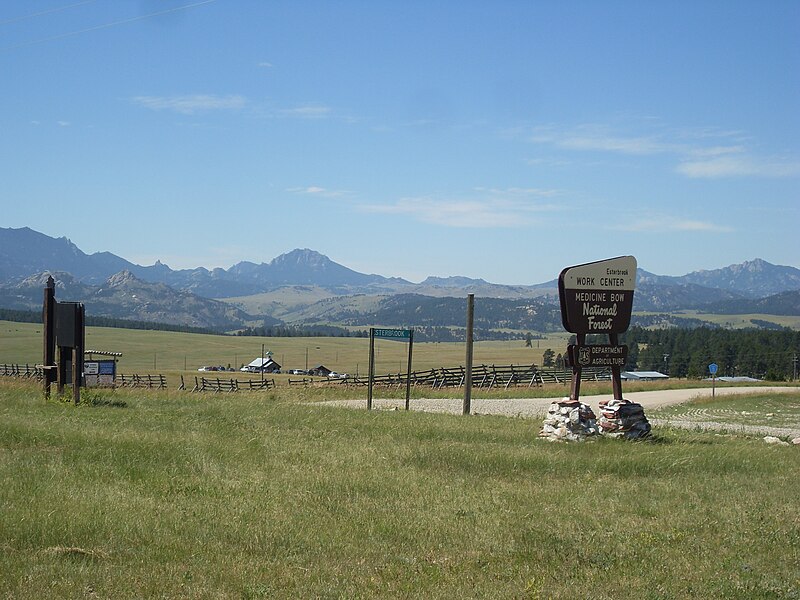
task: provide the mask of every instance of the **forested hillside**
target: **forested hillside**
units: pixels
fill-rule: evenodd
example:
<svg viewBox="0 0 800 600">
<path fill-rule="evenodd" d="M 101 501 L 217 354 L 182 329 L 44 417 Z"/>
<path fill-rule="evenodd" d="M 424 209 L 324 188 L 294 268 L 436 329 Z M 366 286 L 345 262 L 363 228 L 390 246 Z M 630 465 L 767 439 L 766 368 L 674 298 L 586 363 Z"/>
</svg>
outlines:
<svg viewBox="0 0 800 600">
<path fill-rule="evenodd" d="M 713 329 L 704 327 L 692 329 L 661 329 L 651 330 L 638 327 L 633 327 L 621 337 L 621 342 L 629 346 L 628 369 L 657 370 L 666 373 L 673 377 L 699 377 L 708 376 L 708 365 L 713 362 L 719 366 L 718 376 L 747 376 L 772 380 L 791 379 L 795 374 L 795 360 L 800 354 L 800 332 L 788 330 L 770 331 L 751 329 L 741 330 Z"/>
</svg>

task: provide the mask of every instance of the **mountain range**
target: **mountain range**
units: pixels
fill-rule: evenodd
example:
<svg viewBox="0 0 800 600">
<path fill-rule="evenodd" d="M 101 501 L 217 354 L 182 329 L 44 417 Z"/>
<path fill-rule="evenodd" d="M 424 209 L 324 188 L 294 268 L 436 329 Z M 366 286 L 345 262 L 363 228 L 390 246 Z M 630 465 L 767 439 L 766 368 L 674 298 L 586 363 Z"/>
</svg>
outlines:
<svg viewBox="0 0 800 600">
<path fill-rule="evenodd" d="M 266 263 L 240 262 L 228 268 L 173 270 L 159 261 L 150 266 L 141 266 L 108 252 L 86 254 L 65 237 L 54 238 L 27 228 L 0 228 L 0 307 L 36 311 L 41 305 L 44 273 L 51 273 L 58 282 L 57 298 L 85 302 L 88 314 L 228 330 L 255 325 L 333 323 L 357 326 L 382 325 L 454 325 L 463 321 L 463 297 L 468 293 L 493 301 L 482 303 L 489 314 L 482 324 L 487 328 L 558 330 L 557 280 L 531 285 L 503 285 L 466 277 L 429 277 L 420 283 L 354 271 L 311 249 L 295 249 Z M 698 271 L 677 277 L 656 275 L 639 268 L 634 310 L 665 312 L 687 310 L 722 313 L 800 315 L 800 269 L 757 259 L 719 269 Z"/>
</svg>

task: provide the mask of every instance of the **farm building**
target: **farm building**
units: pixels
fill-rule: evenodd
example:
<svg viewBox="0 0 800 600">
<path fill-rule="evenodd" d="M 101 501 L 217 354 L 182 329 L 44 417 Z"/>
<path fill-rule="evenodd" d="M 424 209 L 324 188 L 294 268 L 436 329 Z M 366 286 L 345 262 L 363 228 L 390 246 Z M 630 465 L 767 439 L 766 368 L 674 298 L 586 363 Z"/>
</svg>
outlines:
<svg viewBox="0 0 800 600">
<path fill-rule="evenodd" d="M 664 380 L 669 378 L 669 376 L 656 371 L 634 371 L 630 372 L 622 372 L 620 377 L 624 380 L 633 381 L 647 381 Z"/>
<path fill-rule="evenodd" d="M 281 365 L 270 358 L 264 358 L 258 357 L 240 370 L 250 372 L 256 372 L 275 373 L 280 371 Z"/>
<path fill-rule="evenodd" d="M 309 369 L 308 374 L 315 376 L 327 377 L 332 371 L 323 365 L 320 365 L 312 369 Z"/>
</svg>

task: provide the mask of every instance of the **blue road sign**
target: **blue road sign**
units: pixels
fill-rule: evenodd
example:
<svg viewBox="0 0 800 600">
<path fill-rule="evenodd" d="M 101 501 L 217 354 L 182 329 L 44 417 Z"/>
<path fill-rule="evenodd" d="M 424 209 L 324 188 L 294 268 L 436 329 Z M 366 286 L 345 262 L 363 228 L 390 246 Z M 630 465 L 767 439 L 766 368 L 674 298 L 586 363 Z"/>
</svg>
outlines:
<svg viewBox="0 0 800 600">
<path fill-rule="evenodd" d="M 708 366 L 709 372 L 713 375 L 715 375 L 717 373 L 718 369 L 718 365 L 716 363 L 712 363 Z"/>
</svg>

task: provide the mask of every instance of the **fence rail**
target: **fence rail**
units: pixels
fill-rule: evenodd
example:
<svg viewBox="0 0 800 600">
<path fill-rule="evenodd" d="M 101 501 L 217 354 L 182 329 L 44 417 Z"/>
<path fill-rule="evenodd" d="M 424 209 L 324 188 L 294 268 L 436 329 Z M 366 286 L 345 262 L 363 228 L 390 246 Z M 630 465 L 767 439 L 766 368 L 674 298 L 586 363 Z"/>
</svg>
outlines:
<svg viewBox="0 0 800 600">
<path fill-rule="evenodd" d="M 139 375 L 135 374 L 131 375 L 117 374 L 115 380 L 115 386 L 120 387 L 158 389 L 167 389 L 167 381 L 165 376 L 160 374 L 156 375 L 144 374 L 146 375 Z"/>
<path fill-rule="evenodd" d="M 274 379 L 256 380 L 249 380 L 241 381 L 234 378 L 227 379 L 215 378 L 195 377 L 195 385 L 191 392 L 237 392 L 241 390 L 250 391 L 268 389 L 276 387 L 276 383 Z"/>
<path fill-rule="evenodd" d="M 548 383 L 564 384 L 571 381 L 573 371 L 561 369 L 542 369 L 535 366 L 507 365 L 480 365 L 473 367 L 472 378 L 473 388 L 505 388 L 522 386 L 529 387 L 538 387 Z M 452 368 L 435 368 L 423 371 L 411 372 L 410 381 L 412 386 L 426 386 L 435 389 L 464 387 L 467 374 L 463 366 Z M 400 373 L 375 376 L 372 381 L 375 386 L 398 387 L 405 386 L 408 378 L 407 374 Z M 609 380 L 611 376 L 610 370 L 605 368 L 583 368 L 581 374 L 581 381 L 596 381 Z M 351 377 L 346 379 L 335 379 L 326 383 L 360 386 L 368 385 L 368 377 Z"/>
<path fill-rule="evenodd" d="M 0 376 L 5 376 L 31 379 L 42 380 L 44 371 L 41 366 L 34 365 L 32 366 L 27 364 L 23 365 L 15 364 L 2 364 L 0 367 Z"/>
</svg>

